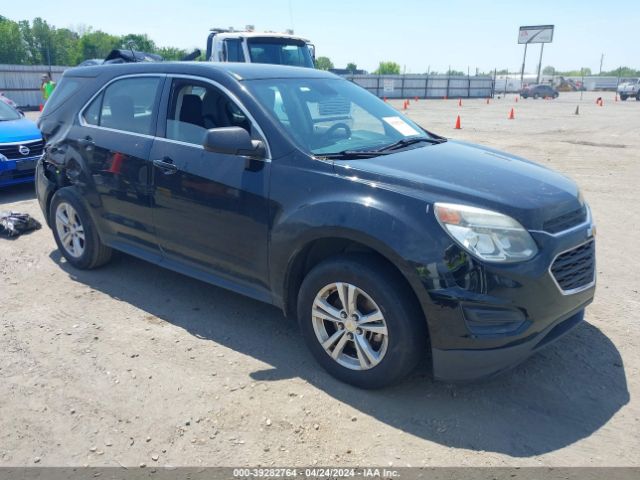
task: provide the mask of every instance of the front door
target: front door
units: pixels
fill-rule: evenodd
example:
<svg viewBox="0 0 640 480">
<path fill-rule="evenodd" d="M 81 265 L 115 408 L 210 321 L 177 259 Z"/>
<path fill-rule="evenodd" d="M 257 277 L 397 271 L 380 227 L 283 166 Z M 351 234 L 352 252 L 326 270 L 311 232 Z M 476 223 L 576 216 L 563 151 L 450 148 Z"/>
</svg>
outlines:
<svg viewBox="0 0 640 480">
<path fill-rule="evenodd" d="M 87 164 L 97 196 L 95 209 L 99 214 L 102 230 L 108 237 L 106 242 L 125 250 L 135 249 L 135 253 L 142 253 L 139 248 L 158 251 L 151 221 L 151 170 L 149 164 L 149 155 L 153 142 L 153 134 L 155 130 L 159 100 L 164 80 L 163 76 L 141 76 L 117 79 L 96 96 L 81 115 L 80 125 L 73 132 L 78 150 Z"/>
<path fill-rule="evenodd" d="M 255 139 L 261 139 L 253 121 L 242 107 L 221 89 L 208 82 L 182 78 L 169 78 L 165 89 L 163 110 L 167 113 L 161 116 L 157 137 L 154 141 L 150 156 L 153 166 L 154 207 L 153 220 L 159 245 L 169 266 L 212 282 L 269 301 L 267 259 L 268 223 L 268 186 L 270 161 L 248 160 L 244 157 L 206 152 L 202 146 L 206 129 L 229 126 L 240 126 L 247 129 Z"/>
</svg>

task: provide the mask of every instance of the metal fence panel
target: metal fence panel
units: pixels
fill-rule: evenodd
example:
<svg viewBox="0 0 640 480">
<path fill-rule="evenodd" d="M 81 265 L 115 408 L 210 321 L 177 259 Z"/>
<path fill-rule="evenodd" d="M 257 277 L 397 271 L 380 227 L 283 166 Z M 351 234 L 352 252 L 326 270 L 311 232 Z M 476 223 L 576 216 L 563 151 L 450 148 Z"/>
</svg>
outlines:
<svg viewBox="0 0 640 480">
<path fill-rule="evenodd" d="M 54 81 L 59 81 L 62 74 L 69 67 L 61 66 L 54 66 L 50 67 L 41 65 L 37 66 L 25 65 L 0 65 L 0 90 L 8 97 L 22 107 L 37 107 L 43 102 L 40 90 L 41 80 L 41 76 L 46 73 L 50 73 Z"/>
<path fill-rule="evenodd" d="M 348 75 L 344 77 L 366 89 L 377 96 L 391 99 L 406 98 L 441 98 L 446 97 L 483 98 L 493 96 L 493 78 L 484 76 L 437 76 L 414 74 L 404 75 Z"/>
</svg>

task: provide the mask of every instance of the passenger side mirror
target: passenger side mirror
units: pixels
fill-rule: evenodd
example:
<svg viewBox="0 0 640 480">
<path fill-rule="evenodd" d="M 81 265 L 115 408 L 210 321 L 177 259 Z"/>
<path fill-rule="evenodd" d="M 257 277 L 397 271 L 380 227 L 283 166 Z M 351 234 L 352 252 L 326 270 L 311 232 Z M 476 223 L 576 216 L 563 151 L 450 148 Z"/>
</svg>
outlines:
<svg viewBox="0 0 640 480">
<path fill-rule="evenodd" d="M 203 146 L 205 150 L 210 152 L 231 155 L 245 156 L 254 159 L 264 159 L 266 156 L 266 150 L 263 142 L 256 140 L 252 140 L 248 132 L 244 128 L 238 127 L 222 127 L 208 130 L 205 135 Z"/>
</svg>

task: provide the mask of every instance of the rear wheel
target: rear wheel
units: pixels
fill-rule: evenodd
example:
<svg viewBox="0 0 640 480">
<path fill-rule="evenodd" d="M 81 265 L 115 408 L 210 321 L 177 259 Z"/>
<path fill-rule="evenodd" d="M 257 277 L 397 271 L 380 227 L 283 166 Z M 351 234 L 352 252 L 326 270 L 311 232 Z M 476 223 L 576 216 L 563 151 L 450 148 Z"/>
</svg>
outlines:
<svg viewBox="0 0 640 480">
<path fill-rule="evenodd" d="M 317 266 L 305 277 L 300 290 L 298 301 L 298 318 L 305 341 L 316 359 L 330 374 L 343 381 L 362 388 L 378 388 L 397 382 L 411 372 L 424 352 L 426 344 L 426 324 L 415 301 L 406 289 L 403 279 L 391 268 L 369 256 L 350 255 L 337 257 L 323 262 Z"/>
<path fill-rule="evenodd" d="M 51 202 L 49 216 L 55 240 L 60 251 L 67 261 L 75 267 L 81 269 L 90 269 L 98 267 L 108 262 L 111 257 L 111 249 L 103 245 L 88 213 L 83 203 L 71 187 L 61 188 L 56 192 Z"/>
<path fill-rule="evenodd" d="M 628 97 L 626 96 L 628 95 L 620 94 L 620 100 L 622 101 L 626 101 Z"/>
</svg>

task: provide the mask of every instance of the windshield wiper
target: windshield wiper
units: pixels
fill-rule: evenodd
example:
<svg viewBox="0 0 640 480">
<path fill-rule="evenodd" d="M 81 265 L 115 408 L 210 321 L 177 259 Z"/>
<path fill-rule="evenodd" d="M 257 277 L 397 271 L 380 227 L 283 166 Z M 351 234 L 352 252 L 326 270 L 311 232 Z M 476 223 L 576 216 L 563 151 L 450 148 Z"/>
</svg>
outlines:
<svg viewBox="0 0 640 480">
<path fill-rule="evenodd" d="M 346 160 L 351 159 L 361 159 L 370 158 L 391 153 L 377 150 L 372 151 L 362 150 L 344 150 L 339 152 L 323 154 L 315 154 L 316 158 L 329 159 L 342 159 Z"/>
<path fill-rule="evenodd" d="M 419 138 L 406 138 L 385 146 L 377 150 L 379 152 L 386 152 L 397 149 L 406 147 L 417 143 L 426 142 L 432 144 L 439 144 L 448 141 L 444 138 L 435 138 L 421 137 Z"/>
</svg>

